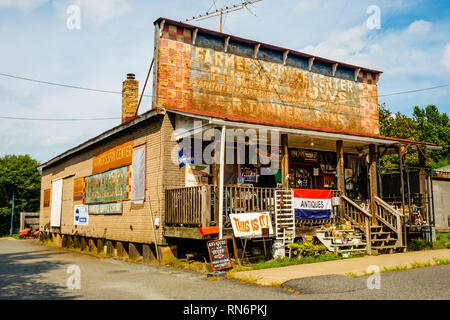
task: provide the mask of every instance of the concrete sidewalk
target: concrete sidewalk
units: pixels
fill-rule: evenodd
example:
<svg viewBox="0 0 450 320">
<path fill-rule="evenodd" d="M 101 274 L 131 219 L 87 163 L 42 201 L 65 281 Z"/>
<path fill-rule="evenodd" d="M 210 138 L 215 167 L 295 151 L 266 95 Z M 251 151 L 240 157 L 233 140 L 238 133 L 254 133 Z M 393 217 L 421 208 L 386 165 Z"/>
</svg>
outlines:
<svg viewBox="0 0 450 320">
<path fill-rule="evenodd" d="M 368 256 L 356 258 L 297 265 L 276 268 L 256 270 L 232 273 L 230 274 L 233 278 L 255 282 L 260 285 L 267 286 L 280 285 L 289 280 L 308 277 L 334 274 L 341 275 L 345 275 L 349 273 L 353 273 L 359 276 L 364 274 L 368 267 L 372 265 L 378 266 L 381 270 L 386 267 L 391 268 L 397 266 L 403 266 L 407 265 L 409 269 L 411 263 L 416 262 L 424 263 L 429 262 L 433 265 L 435 264 L 433 258 L 441 258 L 450 259 L 450 249 L 441 249 L 437 250 L 429 250 L 373 256 Z"/>
</svg>

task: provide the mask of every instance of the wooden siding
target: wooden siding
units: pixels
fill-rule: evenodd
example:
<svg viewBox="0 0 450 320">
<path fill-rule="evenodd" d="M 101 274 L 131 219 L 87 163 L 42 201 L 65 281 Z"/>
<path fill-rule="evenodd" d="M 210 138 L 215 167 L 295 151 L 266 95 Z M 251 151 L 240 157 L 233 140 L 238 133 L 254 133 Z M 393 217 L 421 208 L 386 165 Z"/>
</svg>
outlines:
<svg viewBox="0 0 450 320">
<path fill-rule="evenodd" d="M 112 240 L 148 243 L 155 242 L 150 213 L 149 197 L 154 218 L 160 218 L 160 227 L 156 231 L 156 238 L 158 245 L 164 241 L 162 237 L 164 218 L 164 190 L 167 185 L 184 185 L 184 172 L 176 165 L 172 165 L 170 158 L 171 147 L 176 143 L 170 141 L 174 127 L 173 123 L 167 114 L 158 117 L 109 139 L 102 143 L 75 155 L 59 163 L 43 169 L 41 189 L 41 199 L 43 199 L 44 190 L 51 188 L 52 179 L 64 178 L 63 187 L 63 195 L 61 225 L 60 229 L 50 230 L 65 234 L 104 238 Z M 89 226 L 77 226 L 73 225 L 74 212 L 73 205 L 83 203 L 78 200 L 73 200 L 74 179 L 91 175 L 92 173 L 93 156 L 132 139 L 134 147 L 146 144 L 146 198 L 143 204 L 135 204 L 130 201 L 123 202 L 123 212 L 119 215 L 89 215 Z M 44 230 L 45 225 L 50 222 L 50 207 L 44 207 L 41 200 L 40 229 Z"/>
</svg>

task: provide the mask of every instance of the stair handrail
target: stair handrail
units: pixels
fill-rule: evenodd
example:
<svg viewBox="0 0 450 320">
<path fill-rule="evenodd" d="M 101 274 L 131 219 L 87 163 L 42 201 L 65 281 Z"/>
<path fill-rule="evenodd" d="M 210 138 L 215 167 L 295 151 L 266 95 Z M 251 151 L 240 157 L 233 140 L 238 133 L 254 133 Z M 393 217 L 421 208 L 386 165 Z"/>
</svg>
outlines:
<svg viewBox="0 0 450 320">
<path fill-rule="evenodd" d="M 402 227 L 403 229 L 402 219 L 404 216 L 402 213 L 397 210 L 393 208 L 382 199 L 377 196 L 374 197 L 375 203 L 375 204 L 381 207 L 391 214 L 395 217 L 395 225 L 383 217 L 379 215 L 378 210 L 375 210 L 376 217 L 383 223 L 392 230 L 397 233 L 398 243 L 401 247 L 403 244 L 403 232 Z"/>
<path fill-rule="evenodd" d="M 368 254 L 371 254 L 372 251 L 371 246 L 371 238 L 370 223 L 372 216 L 372 214 L 370 213 L 365 209 L 361 207 L 345 195 L 341 195 L 341 198 L 356 209 L 357 209 L 357 211 L 363 214 L 364 222 L 364 231 L 366 239 L 366 249 Z M 344 209 L 344 215 L 345 217 L 351 219 L 353 224 L 354 223 L 358 225 L 359 225 L 361 229 L 363 227 L 360 223 L 360 222 L 355 220 L 350 216 L 346 214 Z"/>
<path fill-rule="evenodd" d="M 377 196 L 374 197 L 374 198 L 377 204 L 378 204 L 387 210 L 394 215 L 401 217 L 404 215 L 399 211 L 395 209 L 391 206 L 388 204 L 382 199 Z"/>
<path fill-rule="evenodd" d="M 367 217 L 371 218 L 372 216 L 368 211 L 361 207 L 345 195 L 341 195 L 342 198 L 350 204 L 361 212 Z"/>
</svg>

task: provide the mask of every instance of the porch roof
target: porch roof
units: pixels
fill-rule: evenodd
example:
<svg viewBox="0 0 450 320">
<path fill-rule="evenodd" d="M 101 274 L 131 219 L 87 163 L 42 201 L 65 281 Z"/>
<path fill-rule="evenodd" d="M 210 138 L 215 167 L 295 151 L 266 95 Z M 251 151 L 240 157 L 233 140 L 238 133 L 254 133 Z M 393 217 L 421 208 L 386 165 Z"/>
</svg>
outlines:
<svg viewBox="0 0 450 320">
<path fill-rule="evenodd" d="M 332 129 L 327 129 L 305 126 L 301 124 L 295 125 L 291 123 L 286 123 L 278 121 L 265 121 L 257 118 L 214 113 L 206 111 L 198 112 L 191 110 L 188 112 L 171 108 L 165 108 L 166 111 L 184 116 L 198 119 L 206 121 L 212 126 L 220 126 L 225 125 L 230 127 L 243 128 L 259 128 L 274 129 L 282 133 L 305 136 L 309 139 L 342 140 L 357 145 L 366 145 L 370 144 L 381 145 L 409 144 L 414 145 L 421 145 L 431 150 L 438 150 L 442 148 L 435 144 L 426 142 L 422 142 L 383 136 L 379 135 L 364 134 Z"/>
</svg>

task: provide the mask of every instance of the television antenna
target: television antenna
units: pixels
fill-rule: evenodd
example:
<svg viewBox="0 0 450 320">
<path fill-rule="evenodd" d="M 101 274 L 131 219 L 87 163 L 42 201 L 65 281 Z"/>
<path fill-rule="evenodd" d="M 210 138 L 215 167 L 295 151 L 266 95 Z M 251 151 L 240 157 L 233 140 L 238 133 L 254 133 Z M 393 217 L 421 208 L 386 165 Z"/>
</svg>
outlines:
<svg viewBox="0 0 450 320">
<path fill-rule="evenodd" d="M 184 22 L 193 21 L 199 21 L 218 16 L 220 16 L 220 32 L 222 32 L 222 18 L 223 14 L 225 14 L 246 8 L 252 15 L 256 16 L 256 15 L 248 6 L 257 2 L 263 1 L 261 0 L 246 0 L 248 1 L 244 1 L 239 4 L 233 5 L 228 7 L 217 9 L 214 11 L 210 11 L 204 14 L 184 20 Z"/>
</svg>

